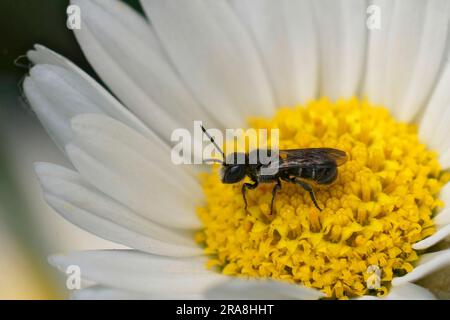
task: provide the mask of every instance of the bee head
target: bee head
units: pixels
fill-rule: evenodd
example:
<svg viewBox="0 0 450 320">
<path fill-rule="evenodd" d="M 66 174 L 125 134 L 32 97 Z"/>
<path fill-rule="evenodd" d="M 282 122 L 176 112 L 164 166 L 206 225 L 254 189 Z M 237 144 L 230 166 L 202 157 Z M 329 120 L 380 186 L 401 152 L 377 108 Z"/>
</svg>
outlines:
<svg viewBox="0 0 450 320">
<path fill-rule="evenodd" d="M 230 184 L 239 182 L 239 181 L 243 180 L 246 175 L 246 163 L 247 157 L 245 153 L 230 153 L 226 158 L 226 160 L 222 167 L 220 172 L 221 178 L 222 183 Z"/>
</svg>

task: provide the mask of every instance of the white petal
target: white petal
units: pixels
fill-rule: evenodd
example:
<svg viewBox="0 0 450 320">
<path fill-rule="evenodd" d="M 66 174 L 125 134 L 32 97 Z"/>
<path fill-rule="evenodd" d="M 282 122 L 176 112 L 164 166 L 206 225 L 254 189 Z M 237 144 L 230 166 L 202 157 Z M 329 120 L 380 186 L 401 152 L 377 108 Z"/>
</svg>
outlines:
<svg viewBox="0 0 450 320">
<path fill-rule="evenodd" d="M 41 177 L 56 178 L 63 179 L 69 182 L 82 183 L 81 177 L 78 172 L 69 169 L 62 166 L 51 163 L 41 162 L 36 162 L 34 165 L 35 171 L 39 179 Z"/>
<path fill-rule="evenodd" d="M 271 299 L 276 300 L 289 299 L 316 300 L 325 297 L 325 294 L 315 289 L 305 287 L 300 285 L 284 283 L 283 282 L 268 280 L 249 280 L 233 279 L 210 288 L 205 294 L 206 298 L 211 299 L 228 299 L 247 300 L 247 299 L 266 300 Z"/>
<path fill-rule="evenodd" d="M 288 0 L 275 1 L 271 0 L 233 0 L 232 4 L 241 19 L 251 32 L 257 44 L 275 91 L 276 100 L 279 105 L 290 106 L 300 103 L 304 103 L 316 97 L 318 86 L 318 58 L 317 37 L 313 19 L 312 6 L 309 0 L 292 1 Z"/>
<path fill-rule="evenodd" d="M 85 289 L 77 290 L 73 291 L 69 297 L 73 300 L 142 300 L 151 299 L 152 297 L 147 295 L 118 289 L 100 286 L 92 286 Z"/>
<path fill-rule="evenodd" d="M 411 121 L 425 103 L 438 76 L 445 48 L 449 10 L 449 4 L 447 0 L 429 1 L 415 0 L 385 1 L 376 1 L 371 2 L 381 8 L 381 30 L 372 30 L 369 35 L 368 56 L 368 64 L 366 76 L 365 92 L 374 103 L 381 103 L 390 108 L 395 116 L 402 121 Z"/>
<path fill-rule="evenodd" d="M 448 224 L 450 224 L 450 206 L 449 208 L 450 202 L 450 183 L 447 183 L 441 190 L 439 195 L 440 199 L 444 202 L 445 206 L 443 210 L 434 218 L 434 222 L 439 226 L 444 226 Z"/>
<path fill-rule="evenodd" d="M 409 282 L 413 282 L 418 280 L 424 277 L 429 274 L 447 266 L 450 264 L 450 249 L 440 251 L 423 255 L 421 257 L 416 267 L 412 271 L 401 277 L 394 278 L 392 282 L 394 286 L 400 285 Z"/>
<path fill-rule="evenodd" d="M 448 131 L 448 125 L 450 122 L 450 115 L 448 107 L 450 103 L 450 90 L 448 90 L 450 83 L 450 61 L 447 61 L 443 67 L 443 71 L 433 92 L 429 102 L 426 107 L 423 115 L 420 121 L 419 128 L 419 137 L 432 149 L 437 150 L 440 141 L 440 137 L 436 137 L 437 128 L 446 127 Z M 441 153 L 447 150 L 439 150 Z"/>
<path fill-rule="evenodd" d="M 145 125 L 124 107 L 109 93 L 88 75 L 68 60 L 43 46 L 36 45 L 34 50 L 28 52 L 29 59 L 38 64 L 30 70 L 30 76 L 24 80 L 24 91 L 34 110 L 46 129 L 61 147 L 71 138 L 69 119 L 75 115 L 87 112 L 92 113 L 104 113 L 128 125 L 146 136 L 154 135 Z"/>
<path fill-rule="evenodd" d="M 142 136 L 120 123 L 105 116 L 95 115 L 83 115 L 74 119 L 72 123 L 75 134 L 74 143 L 67 146 L 66 150 L 71 161 L 85 179 L 104 193 L 145 217 L 164 226 L 182 228 L 200 228 L 200 223 L 195 213 L 195 206 L 200 198 L 201 190 L 196 180 L 190 175 L 170 162 L 169 154 L 164 160 L 162 153 L 157 150 Z M 159 161 L 154 161 L 155 157 L 159 157 Z"/>
<path fill-rule="evenodd" d="M 432 235 L 418 242 L 413 245 L 413 249 L 420 250 L 426 249 L 436 244 L 447 237 L 450 236 L 450 224 L 449 224 L 442 227 L 438 227 L 437 231 Z"/>
<path fill-rule="evenodd" d="M 34 167 L 45 192 L 44 196 L 51 206 L 67 219 L 78 226 L 100 236 L 139 250 L 151 253 L 172 256 L 189 256 L 202 254 L 202 250 L 198 247 L 192 239 L 157 225 L 126 208 L 99 192 L 82 180 L 81 176 L 75 172 L 56 165 L 44 163 L 39 163 Z"/>
<path fill-rule="evenodd" d="M 151 294 L 161 296 L 189 294 L 201 294 L 210 287 L 228 279 L 224 276 L 209 270 L 205 269 L 206 257 L 188 258 L 171 258 L 151 255 L 135 251 L 121 250 L 114 250 L 110 251 L 94 251 L 74 252 L 64 256 L 53 256 L 49 258 L 49 262 L 64 272 L 69 265 L 78 265 L 81 270 L 81 277 L 101 285 L 133 292 Z"/>
<path fill-rule="evenodd" d="M 108 287 L 98 286 L 91 286 L 91 287 L 84 289 L 74 291 L 71 295 L 71 299 L 78 300 L 146 300 L 155 299 L 157 300 L 162 299 L 179 300 L 177 299 L 188 300 L 196 299 L 198 300 L 204 298 L 201 294 L 179 294 L 163 292 L 165 293 L 144 294 L 117 289 Z"/>
<path fill-rule="evenodd" d="M 450 110 L 449 106 L 450 100 L 450 95 L 448 95 L 448 87 L 450 84 L 450 82 L 445 82 L 444 83 L 445 79 L 441 79 L 446 87 L 446 95 L 448 96 L 449 100 L 444 104 L 440 114 L 436 115 L 438 119 L 432 124 L 430 124 L 432 127 L 431 138 L 424 140 L 429 146 L 432 149 L 437 151 L 441 156 L 440 160 L 443 160 L 441 163 L 446 169 L 448 166 L 448 161 L 442 159 L 445 159 L 445 155 L 450 149 L 450 143 L 448 137 L 450 133 Z M 430 108 L 430 113 L 437 112 Z M 429 107 L 428 105 L 426 113 Z M 435 117 L 432 114 L 431 117 Z M 440 89 L 438 85 L 438 90 Z"/>
<path fill-rule="evenodd" d="M 373 296 L 364 296 L 358 299 L 361 300 L 432 300 L 436 299 L 432 293 L 426 289 L 417 285 L 408 282 L 401 285 L 395 286 L 392 287 L 388 295 L 384 297 L 380 298 Z"/>
<path fill-rule="evenodd" d="M 410 121 L 424 105 L 430 94 L 434 86 L 440 72 L 446 48 L 447 36 L 450 14 L 450 2 L 447 0 L 433 0 L 427 2 L 426 12 L 423 18 L 424 20 L 420 36 L 415 60 L 410 68 L 412 69 L 412 73 L 403 79 L 407 82 L 407 86 L 402 98 L 398 103 L 399 111 L 398 116 L 400 120 Z M 399 35 L 403 40 L 407 37 L 404 33 L 413 34 L 412 38 L 417 38 L 417 36 L 411 28 L 411 21 L 414 21 L 411 16 L 408 20 L 408 26 L 403 30 L 399 30 Z M 389 66 L 399 67 L 398 63 L 403 62 L 405 58 L 403 54 L 397 54 Z M 388 79 L 387 85 L 396 84 L 398 79 L 394 73 L 390 73 L 392 77 Z M 409 0 L 407 6 L 412 6 Z M 398 45 L 398 40 L 396 40 L 394 45 Z M 404 17 L 405 12 L 401 13 Z M 397 47 L 402 49 L 405 47 Z M 391 83 L 388 82 L 392 79 Z"/>
<path fill-rule="evenodd" d="M 125 125 L 105 115 L 93 114 L 82 114 L 71 119 L 71 127 L 78 142 L 83 143 L 84 140 L 95 140 L 95 137 L 100 137 L 110 138 L 122 144 L 126 145 L 143 156 L 151 162 L 158 165 L 162 169 L 176 175 L 176 178 L 181 178 L 187 174 L 191 175 L 196 174 L 192 172 L 193 167 L 185 165 L 175 167 L 170 162 L 170 149 L 167 144 L 162 143 L 160 139 L 153 140 L 146 136 L 141 135 Z M 188 187 L 195 187 L 190 185 Z"/>
<path fill-rule="evenodd" d="M 319 28 L 321 75 L 320 94 L 327 96 L 334 100 L 340 97 L 349 97 L 358 93 L 359 85 L 363 75 L 363 68 L 365 60 L 365 53 L 367 32 L 366 24 L 366 10 L 367 6 L 364 1 L 354 0 L 318 0 L 320 1 L 313 1 Z"/>
<path fill-rule="evenodd" d="M 170 258 L 150 255 L 134 251 L 124 250 L 110 250 L 106 251 L 92 251 L 74 252 L 65 256 L 57 255 L 49 258 L 50 263 L 64 272 L 69 265 L 78 265 L 81 270 L 81 277 L 99 285 L 96 287 L 85 289 L 80 293 L 83 298 L 83 291 L 88 293 L 85 298 L 102 296 L 112 298 L 122 296 L 126 298 L 127 296 L 134 297 L 139 293 L 139 298 L 180 299 L 206 298 L 217 299 L 317 299 L 325 295 L 319 291 L 299 286 L 274 281 L 254 280 L 243 280 L 230 278 L 205 268 L 206 257 L 188 258 Z"/>
<path fill-rule="evenodd" d="M 274 106 L 273 93 L 257 52 L 253 45 L 249 35 L 225 0 L 209 1 L 197 0 L 185 1 L 167 0 L 163 1 L 155 0 L 141 0 L 142 4 L 154 27 L 156 32 L 185 83 L 208 110 L 213 114 L 220 114 L 221 121 L 229 128 L 237 127 L 244 124 L 244 117 L 250 115 L 270 115 L 273 111 Z"/>
<path fill-rule="evenodd" d="M 67 125 L 66 118 L 68 118 L 64 114 L 65 109 L 56 109 L 52 103 L 41 91 L 35 82 L 30 77 L 26 77 L 23 84 L 24 92 L 29 103 L 33 109 L 52 139 L 53 139 L 58 146 L 63 149 L 64 144 L 71 139 L 72 134 L 70 129 Z"/>
<path fill-rule="evenodd" d="M 384 90 L 383 81 L 386 75 L 386 61 L 385 52 L 389 34 L 389 25 L 394 8 L 395 1 L 385 0 L 370 0 L 369 4 L 375 6 L 380 9 L 379 21 L 378 21 L 380 29 L 376 29 L 368 31 L 367 51 L 367 58 L 363 93 L 373 102 L 380 103 L 384 103 Z M 392 108 L 392 106 L 386 105 L 387 108 Z"/>
<path fill-rule="evenodd" d="M 439 226 L 445 226 L 450 224 L 450 208 L 446 208 L 439 212 L 439 214 L 434 218 L 434 222 Z"/>
<path fill-rule="evenodd" d="M 82 13 L 82 28 L 75 31 L 75 35 L 88 59 L 99 75 L 118 97 L 165 141 L 169 141 L 172 129 L 190 125 L 193 120 L 200 120 L 211 121 L 207 114 L 198 104 L 186 88 L 162 51 L 148 23 L 138 14 L 125 3 L 118 1 L 98 1 L 72 0 L 73 4 L 80 6 Z"/>
<path fill-rule="evenodd" d="M 450 167 L 450 148 L 442 154 L 439 158 L 439 162 L 444 169 L 449 169 Z"/>
<path fill-rule="evenodd" d="M 200 195 L 200 189 L 197 180 L 196 172 L 193 172 L 194 166 L 186 165 L 174 165 L 170 157 L 170 149 L 164 144 L 158 145 L 154 143 L 125 125 L 107 116 L 92 114 L 85 114 L 72 118 L 71 126 L 75 136 L 74 141 L 78 144 L 84 146 L 89 149 L 90 145 L 103 144 L 106 140 L 122 145 L 126 150 L 130 149 L 134 152 L 143 157 L 152 165 L 158 168 L 161 174 L 168 178 L 180 180 L 177 187 L 181 184 L 184 186 L 183 190 L 189 189 L 195 195 Z"/>
<path fill-rule="evenodd" d="M 434 219 L 437 229 L 435 233 L 428 237 L 414 244 L 413 248 L 417 250 L 421 250 L 426 249 L 436 244 L 450 235 L 450 209 L 446 206 L 445 208 L 438 213 Z M 447 183 L 442 189 L 440 193 L 440 197 L 444 202 L 447 206 L 450 203 L 450 183 Z"/>
<path fill-rule="evenodd" d="M 450 210 L 447 206 L 450 202 L 450 183 L 447 183 L 442 189 L 440 193 L 440 197 L 446 205 L 446 207 L 438 213 L 434 219 L 434 221 L 437 227 L 437 231 L 432 235 L 413 245 L 413 249 L 421 250 L 426 249 L 436 244 L 442 240 L 450 236 Z"/>
<path fill-rule="evenodd" d="M 138 234 L 112 222 L 98 217 L 70 203 L 50 194 L 46 193 L 43 197 L 49 205 L 66 219 L 72 223 L 87 231 L 100 237 L 142 251 L 166 256 L 184 257 L 193 256 L 201 254 L 196 248 L 174 245 L 145 236 Z"/>
</svg>

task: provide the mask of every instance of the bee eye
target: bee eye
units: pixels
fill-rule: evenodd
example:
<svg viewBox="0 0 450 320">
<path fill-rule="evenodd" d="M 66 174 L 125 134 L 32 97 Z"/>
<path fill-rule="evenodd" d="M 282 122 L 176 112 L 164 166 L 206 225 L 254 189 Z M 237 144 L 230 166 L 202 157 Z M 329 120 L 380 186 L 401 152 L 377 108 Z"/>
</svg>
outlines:
<svg viewBox="0 0 450 320">
<path fill-rule="evenodd" d="M 230 175 L 237 175 L 242 171 L 243 167 L 244 166 L 238 165 L 236 166 L 234 166 L 230 167 Z"/>
<path fill-rule="evenodd" d="M 244 178 L 246 173 L 245 166 L 246 165 L 231 165 L 233 166 L 228 166 L 224 167 L 222 178 L 222 182 L 225 183 L 235 183 L 240 181 Z"/>
</svg>

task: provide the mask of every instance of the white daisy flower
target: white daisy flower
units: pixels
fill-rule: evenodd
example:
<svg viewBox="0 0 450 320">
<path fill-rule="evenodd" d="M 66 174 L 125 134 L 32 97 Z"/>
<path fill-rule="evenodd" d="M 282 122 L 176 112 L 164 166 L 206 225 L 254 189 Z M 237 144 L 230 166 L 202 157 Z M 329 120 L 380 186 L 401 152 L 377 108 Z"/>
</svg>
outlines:
<svg viewBox="0 0 450 320">
<path fill-rule="evenodd" d="M 434 251 L 430 248 L 450 235 L 450 188 L 447 170 L 450 166 L 450 142 L 448 138 L 450 117 L 450 66 L 447 47 L 450 7 L 449 0 L 403 0 L 393 1 L 219 0 L 213 1 L 141 0 L 147 19 L 119 1 L 71 0 L 81 8 L 82 27 L 74 32 L 86 57 L 113 95 L 67 59 L 38 44 L 27 55 L 34 65 L 24 82 L 25 95 L 46 129 L 74 166 L 70 169 L 48 163 L 35 164 L 47 203 L 70 222 L 99 236 L 132 249 L 80 252 L 52 256 L 49 263 L 63 270 L 76 264 L 88 286 L 74 293 L 75 298 L 264 298 L 279 299 L 356 298 L 429 299 L 434 295 L 414 282 L 449 265 L 450 249 Z M 247 117 L 254 117 L 249 124 L 256 128 L 281 128 L 280 147 L 334 146 L 346 151 L 350 160 L 342 167 L 335 185 L 315 190 L 323 212 L 317 211 L 304 191 L 292 185 L 284 185 L 276 199 L 274 216 L 267 215 L 271 189 L 261 187 L 248 193 L 249 211 L 244 211 L 239 186 L 221 184 L 214 171 L 199 178 L 195 166 L 176 166 L 170 161 L 171 133 L 175 128 L 192 128 L 193 120 L 203 120 L 208 127 L 231 128 L 247 126 Z M 381 12 L 380 29 L 366 28 L 368 5 L 375 5 Z M 370 269 L 379 278 L 377 287 L 369 287 Z"/>
</svg>

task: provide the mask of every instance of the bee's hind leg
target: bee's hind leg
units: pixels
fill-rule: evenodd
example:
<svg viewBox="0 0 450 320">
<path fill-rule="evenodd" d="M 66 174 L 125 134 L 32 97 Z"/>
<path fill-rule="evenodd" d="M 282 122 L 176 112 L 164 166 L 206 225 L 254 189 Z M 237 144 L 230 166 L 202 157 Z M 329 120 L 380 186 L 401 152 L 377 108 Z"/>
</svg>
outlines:
<svg viewBox="0 0 450 320">
<path fill-rule="evenodd" d="M 293 178 L 292 178 L 287 181 L 300 185 L 306 191 L 310 194 L 311 199 L 313 202 L 316 208 L 320 211 L 322 211 L 322 209 L 318 206 L 316 198 L 312 187 L 306 182 L 299 179 Z"/>
<path fill-rule="evenodd" d="M 249 183 L 244 183 L 241 190 L 245 206 L 245 210 L 247 210 L 247 206 L 248 206 L 246 198 L 246 190 L 248 189 L 252 190 L 256 188 L 258 186 L 258 182 L 256 181 L 252 181 L 254 182 L 253 184 Z"/>
<path fill-rule="evenodd" d="M 281 189 L 281 180 L 278 178 L 276 183 L 272 190 L 272 197 L 270 211 L 270 215 L 274 214 L 273 213 L 273 207 L 276 194 L 279 189 Z"/>
</svg>

